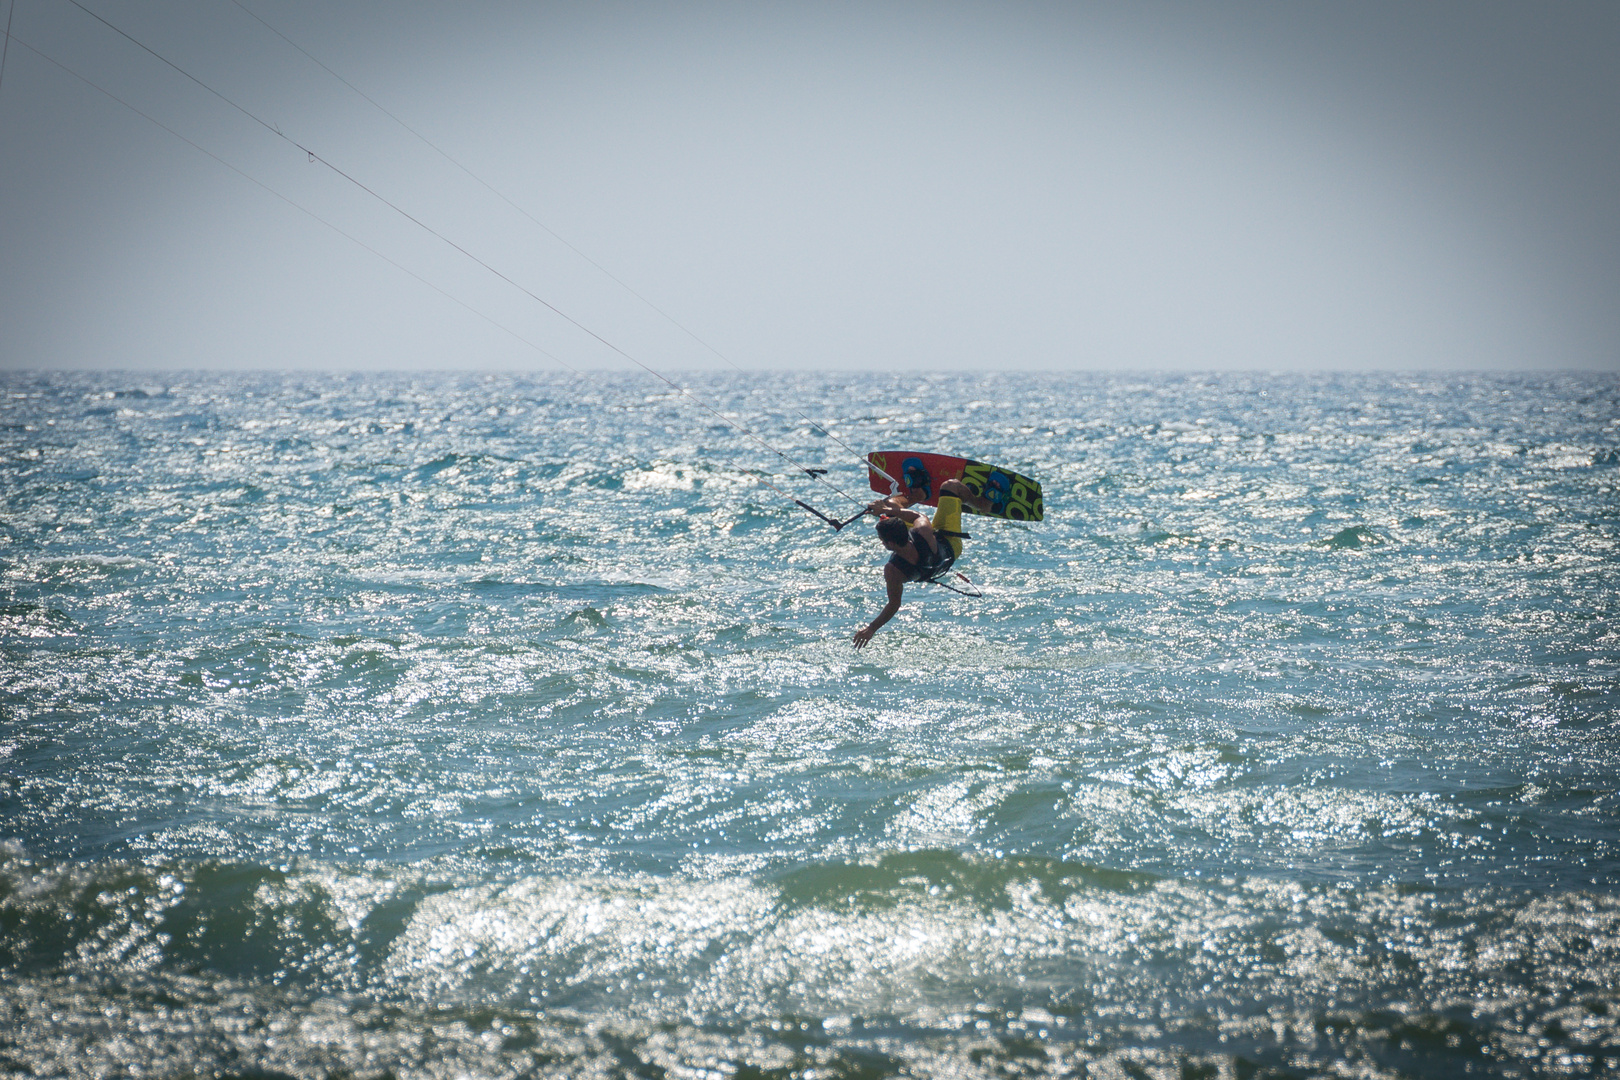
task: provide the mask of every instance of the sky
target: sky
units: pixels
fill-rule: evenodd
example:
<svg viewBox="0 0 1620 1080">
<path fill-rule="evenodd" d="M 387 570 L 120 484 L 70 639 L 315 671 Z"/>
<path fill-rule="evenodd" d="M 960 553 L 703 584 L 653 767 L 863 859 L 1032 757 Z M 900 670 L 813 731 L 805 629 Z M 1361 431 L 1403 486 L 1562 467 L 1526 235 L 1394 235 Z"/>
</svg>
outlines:
<svg viewBox="0 0 1620 1080">
<path fill-rule="evenodd" d="M 0 0 L 11 34 L 0 76 L 0 369 L 629 370 L 632 360 L 666 373 L 734 365 L 747 370 L 1620 370 L 1620 3 L 1591 3 L 840 3 L 425 3 L 414 0 Z"/>
</svg>

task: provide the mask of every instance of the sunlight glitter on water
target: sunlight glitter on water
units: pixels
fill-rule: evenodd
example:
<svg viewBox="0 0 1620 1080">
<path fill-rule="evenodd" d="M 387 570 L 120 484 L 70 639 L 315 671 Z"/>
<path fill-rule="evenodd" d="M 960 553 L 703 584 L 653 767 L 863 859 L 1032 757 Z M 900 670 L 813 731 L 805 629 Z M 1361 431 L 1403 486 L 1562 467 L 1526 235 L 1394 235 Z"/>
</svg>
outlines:
<svg viewBox="0 0 1620 1080">
<path fill-rule="evenodd" d="M 1572 1075 L 1616 1067 L 1616 793 L 1617 401 L 1613 380 L 940 378 L 919 385 L 792 383 L 807 405 L 896 446 L 942 429 L 1047 483 L 1047 522 L 973 522 L 966 562 L 983 600 L 910 590 L 901 616 L 862 654 L 848 640 L 881 602 L 869 525 L 834 534 L 724 463 L 753 453 L 743 439 L 630 381 L 189 376 L 136 392 L 112 376 L 13 377 L 25 393 L 2 404 L 0 778 L 8 851 L 0 885 L 0 960 L 9 984 L 0 1026 L 34 1072 L 278 1070 L 292 1075 L 633 1074 L 753 1069 L 856 1075 L 1288 1070 Z M 825 440 L 766 408 L 786 384 L 711 379 L 701 388 L 799 455 L 821 462 Z M 826 458 L 839 487 L 864 489 L 854 464 Z"/>
</svg>

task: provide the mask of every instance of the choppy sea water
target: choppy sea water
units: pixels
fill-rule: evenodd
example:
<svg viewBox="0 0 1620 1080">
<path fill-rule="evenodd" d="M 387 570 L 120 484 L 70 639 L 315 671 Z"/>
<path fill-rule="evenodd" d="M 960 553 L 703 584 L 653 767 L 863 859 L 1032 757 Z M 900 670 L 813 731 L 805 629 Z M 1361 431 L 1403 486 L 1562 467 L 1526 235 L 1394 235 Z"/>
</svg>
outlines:
<svg viewBox="0 0 1620 1080">
<path fill-rule="evenodd" d="M 865 487 L 858 463 L 792 411 L 827 419 L 852 446 L 966 452 L 1042 479 L 1048 518 L 1038 525 L 970 519 L 964 560 L 982 600 L 911 585 L 903 612 L 861 653 L 849 639 L 881 606 L 881 550 L 865 525 L 836 534 L 736 467 L 758 468 L 830 513 L 853 510 L 702 410 L 642 378 L 4 374 L 0 391 L 0 1067 L 13 1076 L 1352 1077 L 1620 1074 L 1620 377 L 692 377 L 696 392 L 854 495 Z"/>
</svg>

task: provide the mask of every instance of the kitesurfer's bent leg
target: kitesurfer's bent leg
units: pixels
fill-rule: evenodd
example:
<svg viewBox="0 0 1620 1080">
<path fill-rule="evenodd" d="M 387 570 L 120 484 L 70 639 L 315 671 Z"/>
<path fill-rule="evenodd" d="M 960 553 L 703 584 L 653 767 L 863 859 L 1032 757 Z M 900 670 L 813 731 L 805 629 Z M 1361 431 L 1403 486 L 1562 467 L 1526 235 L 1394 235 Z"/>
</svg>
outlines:
<svg viewBox="0 0 1620 1080">
<path fill-rule="evenodd" d="M 995 513 L 991 500 L 984 496 L 975 494 L 964 482 L 956 479 L 948 479 L 940 485 L 941 496 L 951 496 L 980 513 L 988 515 Z"/>
<path fill-rule="evenodd" d="M 962 507 L 964 503 L 982 513 L 991 513 L 990 499 L 974 494 L 962 481 L 949 479 L 941 483 L 937 509 L 932 518 L 932 524 L 938 535 L 939 540 L 949 544 L 954 557 L 960 558 L 964 544 L 960 536 L 947 534 L 962 533 L 961 520 Z"/>
<path fill-rule="evenodd" d="M 937 542 L 948 544 L 954 558 L 961 556 L 963 545 L 961 536 L 948 534 L 961 533 L 962 504 L 960 498 L 949 494 L 944 494 L 942 484 L 942 493 L 938 500 L 937 508 L 932 517 L 932 525 L 936 535 Z"/>
</svg>

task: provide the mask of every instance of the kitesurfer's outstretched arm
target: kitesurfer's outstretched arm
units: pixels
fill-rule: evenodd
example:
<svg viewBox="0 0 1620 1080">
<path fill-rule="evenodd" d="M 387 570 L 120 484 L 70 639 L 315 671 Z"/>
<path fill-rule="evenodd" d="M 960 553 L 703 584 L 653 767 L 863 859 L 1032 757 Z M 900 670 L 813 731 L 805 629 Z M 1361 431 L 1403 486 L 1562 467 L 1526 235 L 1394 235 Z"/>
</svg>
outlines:
<svg viewBox="0 0 1620 1080">
<path fill-rule="evenodd" d="M 855 634 L 853 639 L 856 649 L 864 648 L 880 628 L 891 619 L 901 606 L 904 583 L 903 577 L 898 569 L 891 565 L 885 565 L 884 574 L 888 597 L 887 603 L 875 618 L 864 628 Z"/>
<path fill-rule="evenodd" d="M 889 517 L 898 519 L 906 523 L 908 529 L 917 530 L 919 534 L 931 539 L 933 535 L 931 520 L 928 515 L 908 508 L 909 500 L 902 495 L 874 502 L 868 505 L 868 512 L 880 517 Z"/>
</svg>

